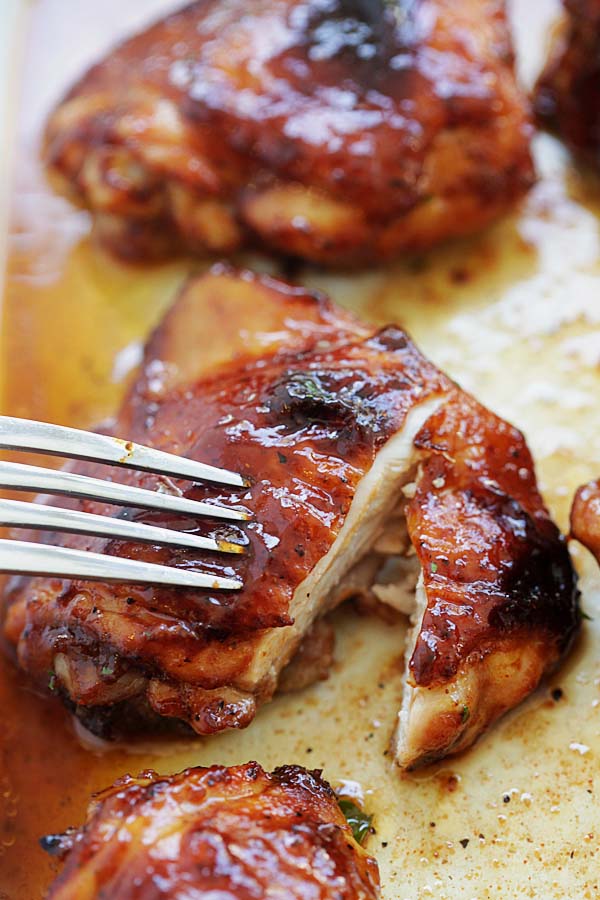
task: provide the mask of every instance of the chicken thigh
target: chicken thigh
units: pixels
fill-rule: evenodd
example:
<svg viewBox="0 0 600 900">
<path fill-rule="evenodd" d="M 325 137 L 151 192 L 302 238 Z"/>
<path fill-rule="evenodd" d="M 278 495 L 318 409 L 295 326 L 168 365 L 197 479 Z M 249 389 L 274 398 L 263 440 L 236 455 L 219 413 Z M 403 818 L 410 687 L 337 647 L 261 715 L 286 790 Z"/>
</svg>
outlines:
<svg viewBox="0 0 600 900">
<path fill-rule="evenodd" d="M 529 694 L 568 648 L 579 623 L 577 584 L 565 543 L 549 517 L 537 489 L 532 460 L 522 435 L 476 402 L 431 364 L 397 326 L 368 327 L 323 298 L 266 277 L 219 267 L 189 282 L 148 344 L 142 368 L 115 422 L 116 435 L 240 472 L 252 482 L 249 488 L 216 489 L 127 470 L 112 471 L 111 479 L 247 508 L 254 518 L 243 530 L 228 526 L 227 538 L 244 543 L 246 553 L 229 558 L 86 536 L 53 536 L 62 545 L 171 565 L 194 566 L 242 579 L 245 587 L 236 594 L 32 578 L 16 580 L 7 593 L 5 631 L 21 665 L 42 685 L 50 683 L 89 728 L 108 737 L 177 719 L 202 734 L 249 725 L 259 705 L 273 697 L 282 672 L 321 617 L 347 597 L 369 592 L 413 615 L 414 628 L 408 646 L 407 688 L 394 744 L 399 764 L 412 767 L 468 745 L 497 717 Z M 134 517 L 182 529 L 211 527 L 137 511 Z M 75 471 L 106 476 L 108 469 L 82 461 Z M 81 508 L 110 515 L 120 514 L 115 508 L 84 501 Z"/>
<path fill-rule="evenodd" d="M 580 487 L 575 496 L 571 511 L 571 535 L 588 549 L 600 564 L 600 481 L 596 480 L 588 483 Z"/>
<path fill-rule="evenodd" d="M 99 238 L 121 256 L 137 260 L 163 256 L 179 250 L 225 254 L 250 244 L 331 266 L 369 264 L 430 246 L 443 238 L 475 232 L 511 206 L 533 182 L 526 102 L 515 80 L 512 47 L 502 0 L 252 0 L 197 0 L 119 45 L 75 84 L 49 118 L 43 152 L 52 181 L 61 192 L 93 212 Z"/>
<path fill-rule="evenodd" d="M 539 120 L 560 135 L 574 152 L 598 171 L 600 167 L 600 0 L 564 0 L 566 18 L 560 31 L 555 38 L 547 64 L 537 84 L 535 105 Z"/>
<path fill-rule="evenodd" d="M 50 889 L 47 900 L 161 900 L 266 900 L 277 897 L 295 900 L 376 900 L 380 896 L 377 864 L 355 840 L 333 792 L 317 771 L 310 772 L 298 766 L 282 766 L 269 775 L 255 762 L 244 765 L 189 769 L 169 778 L 149 771 L 135 778 L 127 776 L 95 798 L 84 827 L 44 838 L 42 844 L 48 851 L 65 859 L 64 869 Z"/>
</svg>

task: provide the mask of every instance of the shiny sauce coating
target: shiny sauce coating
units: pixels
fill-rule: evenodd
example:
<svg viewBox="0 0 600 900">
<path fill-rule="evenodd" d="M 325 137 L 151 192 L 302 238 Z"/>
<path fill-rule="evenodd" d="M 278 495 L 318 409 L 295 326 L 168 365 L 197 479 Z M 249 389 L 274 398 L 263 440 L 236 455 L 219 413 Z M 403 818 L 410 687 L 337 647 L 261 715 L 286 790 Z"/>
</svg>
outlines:
<svg viewBox="0 0 600 900">
<path fill-rule="evenodd" d="M 330 787 L 314 772 L 295 766 L 282 766 L 269 775 L 256 762 L 240 766 L 190 769 L 166 779 L 149 772 L 137 778 L 125 778 L 96 798 L 85 826 L 78 832 L 46 837 L 45 844 L 50 851 L 66 856 L 65 869 L 49 892 L 49 900 L 94 900 L 104 896 L 119 900 L 156 900 L 160 898 L 213 896 L 229 900 L 250 900 L 276 893 L 292 900 L 375 900 L 380 896 L 377 864 L 356 842 Z"/>
</svg>

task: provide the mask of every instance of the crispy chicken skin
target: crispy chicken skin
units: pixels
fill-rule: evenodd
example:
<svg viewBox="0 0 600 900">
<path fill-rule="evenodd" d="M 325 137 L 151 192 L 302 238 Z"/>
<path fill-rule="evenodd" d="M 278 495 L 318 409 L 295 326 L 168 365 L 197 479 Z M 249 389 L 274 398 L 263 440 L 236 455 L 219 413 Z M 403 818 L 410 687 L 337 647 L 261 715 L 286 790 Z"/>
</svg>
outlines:
<svg viewBox="0 0 600 900">
<path fill-rule="evenodd" d="M 242 472 L 254 483 L 241 493 L 177 484 L 186 496 L 207 496 L 248 508 L 256 517 L 238 536 L 248 544 L 243 557 L 202 559 L 203 568 L 241 576 L 245 587 L 234 595 L 39 579 L 18 580 L 8 593 L 5 632 L 22 666 L 43 686 L 52 671 L 52 684 L 91 729 L 109 736 L 141 725 L 156 729 L 156 715 L 183 720 L 200 734 L 247 725 L 276 689 L 281 672 L 317 620 L 346 597 L 371 591 L 397 606 L 396 586 L 409 596 L 415 627 L 409 643 L 406 697 L 394 742 L 398 762 L 409 767 L 470 744 L 489 723 L 532 691 L 568 647 L 579 622 L 578 595 L 568 552 L 537 491 L 531 457 L 521 434 L 482 407 L 426 360 L 398 327 L 368 328 L 321 297 L 267 278 L 216 267 L 207 275 L 190 281 L 147 346 L 143 367 L 117 418 L 115 434 Z M 157 562 L 191 565 L 194 552 L 63 535 L 54 538 L 62 544 Z M 156 476 L 123 470 L 110 477 L 151 488 L 161 484 Z M 75 470 L 99 475 L 98 466 L 79 462 Z M 116 510 L 86 502 L 84 508 L 116 515 Z M 193 523 L 169 521 L 173 527 L 191 527 Z"/>
<path fill-rule="evenodd" d="M 600 564 L 600 481 L 596 480 L 588 483 L 579 488 L 575 496 L 571 511 L 571 536 L 584 545 Z"/>
<path fill-rule="evenodd" d="M 444 238 L 475 232 L 507 209 L 528 189 L 533 177 L 526 104 L 514 77 L 512 45 L 501 0 L 276 0 L 197 0 L 120 45 L 83 76 L 57 107 L 47 125 L 43 153 L 53 183 L 70 198 L 93 211 L 99 238 L 121 256 L 140 261 L 179 251 L 229 253 L 250 244 L 327 265 L 355 266 L 386 260 L 403 251 L 421 250 Z"/>
<path fill-rule="evenodd" d="M 554 41 L 547 64 L 537 84 L 535 106 L 539 120 L 552 130 L 560 134 L 570 148 L 585 161 L 600 170 L 600 0 L 563 0 L 567 19 Z"/>
<path fill-rule="evenodd" d="M 376 900 L 380 895 L 377 863 L 357 843 L 331 789 L 317 771 L 308 771 L 298 766 L 282 766 L 270 774 L 253 762 L 244 765 L 189 769 L 177 775 L 164 777 L 150 771 L 135 778 L 126 776 L 94 799 L 84 827 L 42 839 L 42 846 L 65 859 L 65 869 L 51 887 L 46 900 L 158 900 L 164 898 L 183 900 L 265 900 L 275 896 L 291 900 Z"/>
</svg>

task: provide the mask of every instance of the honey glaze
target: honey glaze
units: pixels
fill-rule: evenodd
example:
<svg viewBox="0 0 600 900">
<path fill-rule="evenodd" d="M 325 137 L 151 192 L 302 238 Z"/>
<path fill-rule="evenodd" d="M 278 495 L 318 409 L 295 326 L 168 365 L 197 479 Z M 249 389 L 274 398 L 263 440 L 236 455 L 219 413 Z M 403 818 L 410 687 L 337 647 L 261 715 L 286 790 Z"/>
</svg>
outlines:
<svg viewBox="0 0 600 900">
<path fill-rule="evenodd" d="M 149 766 L 169 774 L 191 764 L 240 763 L 255 758 L 267 769 L 287 762 L 322 768 L 330 782 L 357 781 L 374 823 L 366 847 L 379 858 L 385 900 L 546 898 L 591 900 L 600 894 L 598 847 L 599 826 L 597 773 L 600 750 L 600 580 L 586 553 L 573 548 L 582 575 L 583 607 L 592 618 L 567 662 L 541 690 L 464 755 L 402 779 L 390 764 L 387 747 L 401 695 L 404 629 L 342 611 L 337 616 L 337 660 L 330 680 L 298 694 L 281 697 L 263 709 L 249 729 L 208 739 L 124 748 L 84 747 L 68 716 L 53 697 L 40 697 L 3 657 L 0 666 L 0 700 L 3 716 L 0 738 L 0 896 L 5 900 L 39 900 L 56 867 L 38 845 L 39 836 L 82 822 L 90 794 L 128 771 L 135 773 Z M 378 271 L 345 277 L 309 272 L 302 278 L 379 323 L 395 320 L 406 326 L 427 354 L 496 411 L 524 429 L 536 461 L 546 501 L 564 529 L 574 487 L 600 473 L 600 424 L 596 405 L 600 383 L 600 241 L 598 188 L 575 172 L 556 143 L 544 138 L 535 147 L 540 180 L 521 210 L 481 236 Z M 161 315 L 190 266 L 189 260 L 150 269 L 131 269 L 115 263 L 93 245 L 86 216 L 51 196 L 36 166 L 33 137 L 46 111 L 72 76 L 111 42 L 116 22 L 121 35 L 168 6 L 167 2 L 72 4 L 66 17 L 63 0 L 44 0 L 36 6 L 27 50 L 11 243 L 4 301 L 1 362 L 5 384 L 2 411 L 87 427 L 113 413 L 137 359 L 140 343 Z M 515 0 L 514 10 L 524 62 L 541 59 L 544 25 L 555 12 L 556 3 Z"/>
</svg>

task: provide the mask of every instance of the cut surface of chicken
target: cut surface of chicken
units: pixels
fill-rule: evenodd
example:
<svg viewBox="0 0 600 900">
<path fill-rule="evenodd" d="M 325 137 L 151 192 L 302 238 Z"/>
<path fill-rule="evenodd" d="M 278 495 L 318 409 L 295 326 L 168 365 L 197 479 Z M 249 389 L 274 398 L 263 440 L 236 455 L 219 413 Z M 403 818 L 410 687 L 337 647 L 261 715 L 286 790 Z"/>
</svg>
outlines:
<svg viewBox="0 0 600 900">
<path fill-rule="evenodd" d="M 76 82 L 49 119 L 43 152 L 51 179 L 60 191 L 94 212 L 98 237 L 116 253 L 140 260 L 180 251 L 223 254 L 251 244 L 330 265 L 360 265 L 427 247 L 444 238 L 474 232 L 509 208 L 529 187 L 533 178 L 527 105 L 515 79 L 511 41 L 502 0 L 372 0 L 253 0 L 197 0 L 117 47 Z"/>
<path fill-rule="evenodd" d="M 531 457 L 521 434 L 478 404 L 425 359 L 398 327 L 368 328 L 326 300 L 269 278 L 219 267 L 188 283 L 148 344 L 143 365 L 117 419 L 116 430 L 134 440 L 236 470 L 252 479 L 249 490 L 214 489 L 180 482 L 169 486 L 189 495 L 247 507 L 254 521 L 236 533 L 247 553 L 230 561 L 209 560 L 215 571 L 238 575 L 245 586 L 234 598 L 203 592 L 57 582 L 49 579 L 18 580 L 7 593 L 5 631 L 21 665 L 42 685 L 52 671 L 52 686 L 90 729 L 109 737 L 142 727 L 156 730 L 161 717 L 186 723 L 199 734 L 246 726 L 277 688 L 280 674 L 323 615 L 351 594 L 369 592 L 407 610 L 406 598 L 422 566 L 421 606 L 408 654 L 411 701 L 395 739 L 396 757 L 403 766 L 417 765 L 469 744 L 495 719 L 526 696 L 568 648 L 579 621 L 577 588 L 568 553 L 537 492 Z M 193 552 L 62 535 L 56 541 L 107 553 L 190 567 L 197 560 Z M 157 476 L 119 470 L 112 477 L 153 487 L 164 485 Z M 402 602 L 393 582 L 405 580 Z M 170 521 L 171 527 L 195 527 L 193 522 Z M 77 471 L 95 472 L 90 463 L 78 463 Z"/>
<path fill-rule="evenodd" d="M 596 169 L 600 170 L 600 2 L 596 0 L 563 0 L 565 19 L 553 42 L 547 64 L 537 83 L 535 98 L 535 108 L 540 122 L 560 135 L 571 149 L 582 159 Z"/>
<path fill-rule="evenodd" d="M 126 776 L 94 799 L 84 826 L 44 838 L 41 845 L 66 861 L 62 872 L 49 890 L 48 900 L 97 900 L 102 897 L 120 900 L 157 900 L 176 897 L 180 900 L 265 900 L 276 897 L 305 900 L 376 900 L 380 897 L 378 868 L 374 859 L 357 843 L 331 788 L 318 772 L 289 765 L 268 773 L 253 762 L 244 765 L 189 769 L 173 777 L 146 772 L 135 778 Z"/>
</svg>

